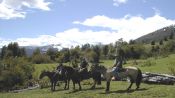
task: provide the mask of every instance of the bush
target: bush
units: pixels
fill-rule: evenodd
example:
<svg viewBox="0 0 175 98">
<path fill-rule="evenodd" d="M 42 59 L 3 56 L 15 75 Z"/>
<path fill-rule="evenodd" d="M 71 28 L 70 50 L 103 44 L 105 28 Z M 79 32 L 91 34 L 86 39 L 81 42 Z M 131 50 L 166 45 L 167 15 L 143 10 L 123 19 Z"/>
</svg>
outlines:
<svg viewBox="0 0 175 98">
<path fill-rule="evenodd" d="M 7 59 L 4 59 L 1 65 L 3 65 L 3 67 L 0 72 L 1 73 L 0 78 L 0 91 L 5 90 L 16 89 L 20 87 L 24 87 L 25 86 L 25 82 L 30 79 L 32 78 L 32 72 L 34 71 L 34 67 L 28 62 L 26 58 L 15 58 L 11 57 Z"/>
<path fill-rule="evenodd" d="M 38 54 L 33 56 L 32 57 L 32 62 L 36 64 L 47 63 L 51 63 L 52 62 L 49 56 L 47 55 Z"/>
</svg>

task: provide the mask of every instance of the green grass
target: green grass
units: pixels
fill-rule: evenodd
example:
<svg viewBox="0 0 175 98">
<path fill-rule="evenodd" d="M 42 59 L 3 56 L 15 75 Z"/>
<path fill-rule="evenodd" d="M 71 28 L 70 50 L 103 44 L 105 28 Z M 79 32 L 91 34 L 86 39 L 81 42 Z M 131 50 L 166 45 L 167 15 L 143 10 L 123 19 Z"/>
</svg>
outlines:
<svg viewBox="0 0 175 98">
<path fill-rule="evenodd" d="M 50 88 L 40 89 L 26 91 L 18 93 L 0 93 L 0 98 L 175 98 L 175 86 L 159 85 L 154 85 L 142 84 L 140 90 L 136 91 L 134 90 L 135 86 L 134 84 L 130 92 L 126 92 L 126 90 L 125 90 L 129 84 L 130 83 L 124 82 L 120 82 L 112 81 L 111 84 L 110 92 L 109 93 L 105 93 L 105 82 L 102 83 L 102 86 L 98 86 L 97 89 L 93 90 L 90 90 L 90 85 L 82 85 L 82 91 L 77 91 L 79 90 L 73 91 L 71 87 L 70 90 L 63 90 L 63 86 L 55 88 L 58 90 L 54 92 L 52 92 L 51 93 Z M 76 87 L 78 88 L 77 85 Z"/>
<path fill-rule="evenodd" d="M 92 80 L 88 80 L 90 81 L 83 81 L 82 84 L 82 91 L 73 91 L 72 88 L 72 84 L 71 82 L 70 89 L 71 90 L 63 90 L 63 85 L 60 86 L 62 87 L 56 87 L 57 91 L 53 92 L 50 91 L 50 88 L 40 89 L 31 90 L 17 93 L 0 93 L 0 98 L 105 98 L 103 97 L 108 98 L 175 98 L 175 85 L 150 85 L 142 83 L 139 91 L 134 91 L 135 85 L 133 85 L 131 92 L 127 92 L 124 90 L 128 87 L 129 83 L 127 82 L 112 81 L 111 84 L 110 92 L 107 94 L 105 92 L 105 82 L 102 82 L 102 85 L 96 87 L 98 88 L 94 90 L 90 90 L 90 85 L 83 85 L 83 83 L 88 82 L 92 83 Z M 152 58 L 145 60 L 137 60 L 138 64 L 139 65 L 134 65 L 133 62 L 133 60 L 127 61 L 127 64 L 123 65 L 125 66 L 134 66 L 138 67 L 144 72 L 145 72 L 166 73 L 171 74 L 169 67 L 174 68 L 175 70 L 175 54 L 174 54 L 164 58 L 160 58 L 156 59 Z M 42 70 L 48 70 L 52 71 L 56 66 L 58 64 L 54 63 L 56 64 L 36 64 L 34 65 L 36 70 L 35 70 L 34 74 L 33 74 L 35 78 L 39 78 L 38 77 Z M 102 63 L 100 64 L 104 65 L 109 68 L 110 67 L 112 67 L 113 63 L 113 61 L 111 60 L 106 60 Z M 76 87 L 78 88 L 77 84 Z M 151 63 L 149 64 L 146 63 Z"/>
</svg>

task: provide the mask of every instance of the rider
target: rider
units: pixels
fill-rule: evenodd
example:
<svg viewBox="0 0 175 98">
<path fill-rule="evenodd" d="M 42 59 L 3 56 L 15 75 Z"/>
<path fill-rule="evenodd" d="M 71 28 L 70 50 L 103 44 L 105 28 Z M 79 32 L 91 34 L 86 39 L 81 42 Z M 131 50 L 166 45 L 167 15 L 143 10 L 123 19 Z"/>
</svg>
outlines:
<svg viewBox="0 0 175 98">
<path fill-rule="evenodd" d="M 113 67 L 113 71 L 116 76 L 117 74 L 117 78 L 119 78 L 118 73 L 122 70 L 123 60 L 122 56 L 116 56 Z"/>
<path fill-rule="evenodd" d="M 123 61 L 122 57 L 120 56 L 116 56 L 113 67 L 118 67 L 116 68 L 122 69 Z"/>
<path fill-rule="evenodd" d="M 62 66 L 64 65 L 61 63 L 60 62 L 57 66 L 56 70 L 57 70 Z"/>
<path fill-rule="evenodd" d="M 82 73 L 84 77 L 84 73 L 85 75 L 88 71 L 88 67 L 89 65 L 85 58 L 82 58 L 80 65 L 80 73 Z"/>
</svg>

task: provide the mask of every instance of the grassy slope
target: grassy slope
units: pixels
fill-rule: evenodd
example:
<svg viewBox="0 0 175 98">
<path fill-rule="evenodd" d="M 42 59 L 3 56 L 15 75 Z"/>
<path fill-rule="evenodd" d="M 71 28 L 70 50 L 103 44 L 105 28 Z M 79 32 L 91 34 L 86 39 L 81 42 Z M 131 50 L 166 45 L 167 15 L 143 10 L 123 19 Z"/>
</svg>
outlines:
<svg viewBox="0 0 175 98">
<path fill-rule="evenodd" d="M 71 87 L 70 90 L 63 90 L 63 86 L 57 88 L 58 91 L 54 92 L 51 92 L 49 88 L 26 91 L 18 93 L 0 93 L 0 98 L 100 98 L 104 97 L 109 98 L 118 98 L 116 97 L 123 98 L 175 98 L 175 85 L 171 86 L 163 85 L 154 85 L 142 84 L 141 86 L 141 90 L 137 91 L 132 90 L 129 93 L 125 92 L 125 90 L 129 84 L 126 82 L 111 82 L 111 91 L 108 95 L 104 93 L 105 89 L 105 82 L 102 82 L 102 86 L 97 86 L 97 89 L 95 90 L 91 90 L 87 89 L 90 88 L 90 85 L 82 85 L 83 90 L 81 91 L 73 92 Z M 151 61 L 151 66 L 143 66 L 148 60 L 138 60 L 138 65 L 133 65 L 133 61 L 128 61 L 126 65 L 124 66 L 136 66 L 140 68 L 144 72 L 152 72 L 165 73 L 169 73 L 171 72 L 167 69 L 170 67 L 175 68 L 175 55 L 170 55 L 170 56 L 166 58 L 152 59 L 154 58 L 149 59 L 150 63 Z M 35 65 L 36 69 L 34 75 L 35 77 L 39 77 L 38 76 L 42 69 L 43 70 L 53 70 L 53 66 L 54 67 L 57 65 L 55 64 L 39 64 Z M 113 61 L 108 61 L 110 60 L 106 61 L 103 61 L 105 62 L 101 64 L 111 68 Z M 133 90 L 135 87 L 135 85 L 133 85 Z"/>
</svg>

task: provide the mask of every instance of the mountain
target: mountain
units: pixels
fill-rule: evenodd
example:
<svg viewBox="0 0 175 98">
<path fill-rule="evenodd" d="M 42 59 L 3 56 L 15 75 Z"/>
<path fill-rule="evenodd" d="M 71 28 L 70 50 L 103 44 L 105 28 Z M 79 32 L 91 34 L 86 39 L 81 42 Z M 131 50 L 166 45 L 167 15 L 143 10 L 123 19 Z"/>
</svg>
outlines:
<svg viewBox="0 0 175 98">
<path fill-rule="evenodd" d="M 48 49 L 54 49 L 52 50 L 57 51 L 59 49 L 53 45 L 49 45 L 45 46 L 23 46 L 21 47 L 25 48 L 27 57 L 28 56 L 32 56 L 33 52 L 38 48 L 40 49 L 41 53 L 46 53 Z"/>
<path fill-rule="evenodd" d="M 161 29 L 155 31 L 146 35 L 142 36 L 141 37 L 136 39 L 135 41 L 139 43 L 151 43 L 151 41 L 153 41 L 157 42 L 161 40 L 164 40 L 166 36 L 168 39 L 170 35 L 173 34 L 175 35 L 175 25 L 170 25 L 172 26 L 168 26 Z"/>
</svg>

